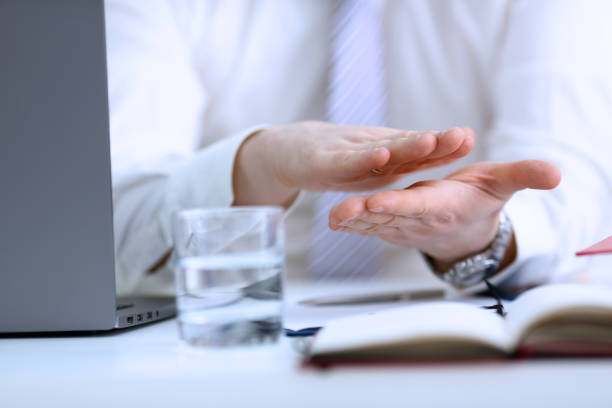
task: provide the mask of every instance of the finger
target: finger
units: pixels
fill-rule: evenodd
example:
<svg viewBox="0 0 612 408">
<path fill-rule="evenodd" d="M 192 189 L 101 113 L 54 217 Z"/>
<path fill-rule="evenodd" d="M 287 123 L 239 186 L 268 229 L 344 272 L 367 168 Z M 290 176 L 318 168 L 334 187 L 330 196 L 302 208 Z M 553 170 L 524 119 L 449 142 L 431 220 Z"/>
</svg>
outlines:
<svg viewBox="0 0 612 408">
<path fill-rule="evenodd" d="M 388 149 L 384 147 L 378 147 L 361 150 L 343 151 L 328 155 L 325 163 L 322 167 L 322 170 L 327 177 L 331 176 L 340 179 L 348 179 L 367 174 L 373 169 L 379 168 L 385 166 L 389 159 L 390 153 Z"/>
<path fill-rule="evenodd" d="M 463 144 L 467 138 L 473 138 L 473 132 L 468 128 L 455 128 L 442 132 L 426 132 L 421 134 L 416 137 L 412 145 L 406 143 L 402 144 L 402 139 L 398 139 L 386 146 L 391 150 L 391 157 L 389 160 L 389 165 L 400 165 L 418 160 L 427 159 L 438 159 L 446 157 L 456 152 Z"/>
<path fill-rule="evenodd" d="M 473 148 L 475 144 L 475 137 L 474 133 L 471 128 L 464 127 L 464 138 L 462 144 L 452 153 L 446 156 L 445 159 L 450 159 L 455 160 L 463 157 L 470 153 Z"/>
<path fill-rule="evenodd" d="M 359 216 L 358 218 L 347 221 L 340 223 L 342 224 L 337 226 L 345 229 L 346 230 L 351 230 L 355 231 L 364 232 L 372 230 L 379 226 L 378 224 L 374 224 L 360 220 Z"/>
<path fill-rule="evenodd" d="M 515 192 L 527 188 L 545 190 L 554 188 L 561 182 L 561 174 L 559 169 L 554 165 L 548 162 L 540 160 L 525 160 L 507 163 L 493 163 L 490 169 L 490 177 L 492 188 L 499 194 L 507 197 L 512 195 Z"/>
<path fill-rule="evenodd" d="M 341 231 L 351 233 L 356 233 L 367 236 L 376 236 L 380 238 L 386 239 L 390 239 L 404 240 L 405 242 L 406 236 L 400 230 L 400 229 L 394 226 L 376 226 L 372 228 L 367 230 L 363 230 L 353 229 L 349 227 L 345 228 Z"/>
<path fill-rule="evenodd" d="M 352 218 L 342 221 L 338 226 L 362 231 L 375 230 L 379 227 L 398 224 L 398 219 L 395 215 L 382 213 L 374 213 L 367 211 L 363 211 Z"/>
<path fill-rule="evenodd" d="M 404 137 L 398 137 L 388 141 L 384 145 L 390 152 L 390 157 L 387 164 L 390 166 L 396 166 L 405 163 L 415 162 L 419 160 L 423 159 L 429 155 L 435 150 L 438 143 L 438 136 L 441 132 L 431 131 L 416 134 L 408 131 Z"/>
<path fill-rule="evenodd" d="M 354 143 L 362 144 L 366 142 L 377 146 L 381 146 L 398 140 L 415 140 L 426 134 L 436 134 L 440 132 L 437 130 L 405 130 L 393 128 L 379 127 L 358 126 L 353 128 L 354 137 L 350 140 Z"/>
<path fill-rule="evenodd" d="M 366 199 L 365 206 L 369 212 L 406 217 L 414 217 L 418 218 L 434 214 L 440 213 L 442 204 L 450 201 L 444 197 L 444 192 L 438 191 L 434 188 L 425 186 L 416 188 L 404 190 L 389 190 L 376 193 Z"/>
<path fill-rule="evenodd" d="M 350 197 L 331 209 L 329 216 L 329 222 L 330 228 L 334 229 L 345 226 L 350 221 L 355 219 L 364 212 L 367 210 L 365 204 L 367 196 L 356 196 L 354 197 Z"/>
<path fill-rule="evenodd" d="M 375 225 L 386 225 L 392 223 L 397 217 L 391 214 L 381 213 L 375 213 L 368 211 L 364 211 L 366 212 L 361 213 L 357 219 L 370 224 Z"/>
<path fill-rule="evenodd" d="M 386 174 L 402 174 L 430 168 L 447 164 L 467 155 L 473 149 L 475 138 L 473 132 L 470 128 L 454 128 L 444 132 L 438 132 L 435 138 L 430 138 L 428 134 L 423 138 L 424 142 L 420 142 L 426 147 L 419 152 L 423 157 L 414 160 L 410 157 L 403 154 L 396 154 L 392 151 L 391 156 L 386 167 L 381 170 Z M 408 151 L 409 147 L 406 147 L 403 152 Z"/>
<path fill-rule="evenodd" d="M 411 172 L 417 170 L 422 170 L 451 163 L 467 155 L 473 149 L 475 142 L 475 138 L 470 129 L 459 148 L 452 153 L 442 158 L 434 159 L 427 157 L 423 160 L 416 162 L 404 164 L 399 166 L 394 169 L 393 174 L 399 174 Z"/>
<path fill-rule="evenodd" d="M 404 138 L 408 136 L 416 137 L 419 134 L 424 132 L 420 131 L 407 131 L 399 129 L 375 126 L 363 126 L 341 125 L 333 125 L 345 129 L 346 135 L 346 139 L 351 143 L 358 146 L 362 146 L 365 144 L 380 146 L 389 141 L 399 138 Z"/>
<path fill-rule="evenodd" d="M 446 157 L 455 153 L 464 143 L 466 139 L 473 138 L 473 131 L 469 128 L 453 128 L 438 135 L 436 148 L 427 157 L 427 159 L 438 159 Z"/>
</svg>

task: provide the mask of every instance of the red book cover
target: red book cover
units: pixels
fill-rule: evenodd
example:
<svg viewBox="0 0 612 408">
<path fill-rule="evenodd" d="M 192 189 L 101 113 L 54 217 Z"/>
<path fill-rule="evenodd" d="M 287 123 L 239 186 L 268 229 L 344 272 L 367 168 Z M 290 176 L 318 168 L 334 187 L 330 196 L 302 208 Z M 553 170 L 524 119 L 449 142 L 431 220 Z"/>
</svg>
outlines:
<svg viewBox="0 0 612 408">
<path fill-rule="evenodd" d="M 589 255 L 602 254 L 612 254 L 612 236 L 611 236 L 591 246 L 576 253 L 577 256 Z"/>
</svg>

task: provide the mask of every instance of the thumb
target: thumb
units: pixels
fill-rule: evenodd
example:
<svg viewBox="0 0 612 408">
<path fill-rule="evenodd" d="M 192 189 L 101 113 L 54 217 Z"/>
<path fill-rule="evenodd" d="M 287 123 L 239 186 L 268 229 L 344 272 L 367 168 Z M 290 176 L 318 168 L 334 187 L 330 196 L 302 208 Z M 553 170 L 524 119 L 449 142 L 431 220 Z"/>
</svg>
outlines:
<svg viewBox="0 0 612 408">
<path fill-rule="evenodd" d="M 509 196 L 518 191 L 527 188 L 543 190 L 553 189 L 561 182 L 561 172 L 556 166 L 548 162 L 540 160 L 523 160 L 507 163 L 492 164 L 491 173 L 494 189 L 501 194 Z"/>
</svg>

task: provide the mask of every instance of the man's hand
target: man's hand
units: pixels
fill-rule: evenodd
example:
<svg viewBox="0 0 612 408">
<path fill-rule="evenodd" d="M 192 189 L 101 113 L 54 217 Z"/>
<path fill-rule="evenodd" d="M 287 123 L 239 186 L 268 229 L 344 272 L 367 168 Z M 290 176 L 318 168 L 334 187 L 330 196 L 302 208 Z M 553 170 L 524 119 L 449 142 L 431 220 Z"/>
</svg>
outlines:
<svg viewBox="0 0 612 408">
<path fill-rule="evenodd" d="M 552 164 L 535 159 L 508 163 L 482 162 L 465 167 L 443 179 L 418 182 L 403 190 L 382 191 L 371 195 L 351 197 L 332 209 L 329 217 L 330 229 L 375 236 L 404 246 L 417 248 L 434 258 L 439 265 L 451 265 L 458 260 L 484 250 L 495 236 L 498 226 L 498 217 L 505 204 L 515 192 L 526 188 L 539 189 L 552 189 L 558 185 L 561 178 L 560 171 Z"/>
<path fill-rule="evenodd" d="M 383 187 L 392 183 L 407 173 L 449 163 L 468 154 L 474 145 L 474 135 L 470 128 L 454 128 L 447 131 L 406 131 L 388 128 L 335 125 L 323 122 L 300 122 L 293 124 L 273 127 L 260 131 L 249 138 L 240 149 L 235 163 L 234 178 L 235 204 L 279 204 L 288 200 L 301 189 L 312 191 L 365 191 Z"/>
</svg>

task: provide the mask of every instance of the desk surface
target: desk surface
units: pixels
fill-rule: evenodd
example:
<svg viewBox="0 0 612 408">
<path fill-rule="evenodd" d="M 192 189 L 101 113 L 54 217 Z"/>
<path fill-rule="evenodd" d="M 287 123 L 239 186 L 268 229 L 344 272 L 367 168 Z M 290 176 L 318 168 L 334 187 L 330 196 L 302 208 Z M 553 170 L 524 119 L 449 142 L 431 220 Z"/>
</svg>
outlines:
<svg viewBox="0 0 612 408">
<path fill-rule="evenodd" d="M 213 407 L 311 407 L 316 406 L 361 407 L 375 407 L 383 405 L 460 407 L 465 406 L 499 407 L 554 406 L 612 406 L 612 359 L 520 360 L 471 363 L 353 367 L 335 368 L 323 371 L 301 367 L 299 354 L 295 350 L 296 345 L 292 339 L 284 338 L 278 345 L 243 349 L 209 350 L 188 347 L 178 340 L 175 319 L 117 333 L 94 336 L 0 338 L 0 407 L 43 406 L 178 406 L 196 402 L 198 406 Z"/>
</svg>

